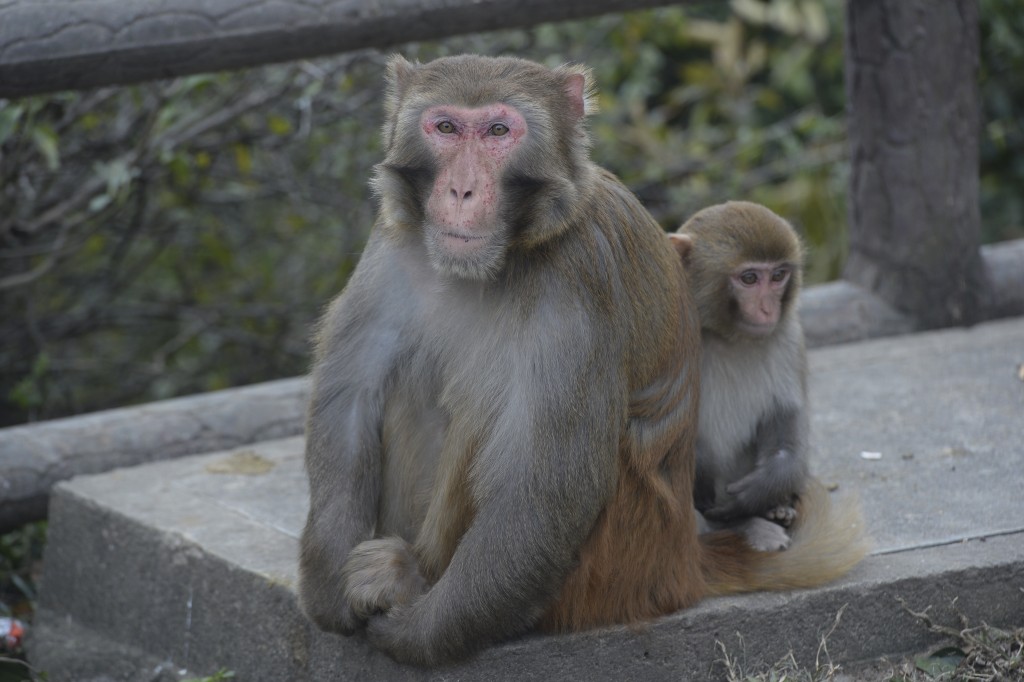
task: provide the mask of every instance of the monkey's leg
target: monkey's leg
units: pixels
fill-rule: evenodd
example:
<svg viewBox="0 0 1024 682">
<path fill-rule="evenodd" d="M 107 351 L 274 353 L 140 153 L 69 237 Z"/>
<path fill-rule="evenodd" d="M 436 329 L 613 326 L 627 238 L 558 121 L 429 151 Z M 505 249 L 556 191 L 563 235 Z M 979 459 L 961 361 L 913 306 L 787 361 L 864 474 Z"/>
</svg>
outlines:
<svg viewBox="0 0 1024 682">
<path fill-rule="evenodd" d="M 790 543 L 790 537 L 782 526 L 765 518 L 753 517 L 739 524 L 736 528 L 743 534 L 750 546 L 759 551 L 776 551 L 786 549 Z"/>
</svg>

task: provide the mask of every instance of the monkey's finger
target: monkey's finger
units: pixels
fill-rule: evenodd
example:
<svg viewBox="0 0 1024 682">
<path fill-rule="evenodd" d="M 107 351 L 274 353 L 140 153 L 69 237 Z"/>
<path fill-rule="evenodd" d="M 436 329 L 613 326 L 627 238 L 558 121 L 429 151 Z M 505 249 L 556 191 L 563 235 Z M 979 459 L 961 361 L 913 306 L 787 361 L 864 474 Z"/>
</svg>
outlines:
<svg viewBox="0 0 1024 682">
<path fill-rule="evenodd" d="M 720 505 L 710 508 L 702 514 L 709 520 L 716 521 L 728 521 L 736 518 L 744 514 L 737 504 L 731 502 L 730 504 Z"/>
<path fill-rule="evenodd" d="M 727 485 L 726 492 L 732 495 L 741 496 L 752 491 L 760 490 L 768 486 L 770 475 L 767 469 L 761 466 L 757 466 L 751 472 L 739 479 Z"/>
<path fill-rule="evenodd" d="M 339 615 L 337 627 L 333 628 L 335 630 L 346 636 L 350 636 L 364 629 L 366 625 L 366 620 L 355 612 L 350 605 L 346 604 Z"/>
<path fill-rule="evenodd" d="M 758 481 L 754 474 L 750 474 L 745 477 L 726 486 L 726 492 L 732 495 L 741 495 L 749 489 L 758 487 Z"/>
</svg>

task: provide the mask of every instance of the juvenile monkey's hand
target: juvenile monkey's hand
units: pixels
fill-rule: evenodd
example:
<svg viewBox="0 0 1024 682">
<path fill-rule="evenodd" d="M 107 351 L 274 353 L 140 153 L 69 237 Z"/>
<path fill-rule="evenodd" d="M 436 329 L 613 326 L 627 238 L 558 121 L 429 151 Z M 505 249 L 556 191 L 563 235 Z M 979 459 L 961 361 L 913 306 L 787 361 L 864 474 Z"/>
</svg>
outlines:
<svg viewBox="0 0 1024 682">
<path fill-rule="evenodd" d="M 705 512 L 706 518 L 717 521 L 726 521 L 749 516 L 761 516 L 774 507 L 785 505 L 791 500 L 799 472 L 797 459 L 789 450 L 781 449 L 768 456 L 759 458 L 752 472 L 725 487 L 730 497 L 725 500 L 716 500 L 715 506 Z"/>
<path fill-rule="evenodd" d="M 355 547 L 350 554 L 343 570 L 345 582 L 345 597 L 355 616 L 363 621 L 373 615 L 386 612 L 395 606 L 408 603 L 427 590 L 427 582 L 420 573 L 416 558 L 407 542 L 399 538 L 385 538 L 365 541 Z"/>
</svg>

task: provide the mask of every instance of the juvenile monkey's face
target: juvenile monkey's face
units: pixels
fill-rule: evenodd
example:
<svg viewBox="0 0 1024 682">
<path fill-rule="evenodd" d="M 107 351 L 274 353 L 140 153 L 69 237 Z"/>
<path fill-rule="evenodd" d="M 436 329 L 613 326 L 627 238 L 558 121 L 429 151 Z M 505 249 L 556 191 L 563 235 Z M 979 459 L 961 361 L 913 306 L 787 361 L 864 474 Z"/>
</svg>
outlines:
<svg viewBox="0 0 1024 682">
<path fill-rule="evenodd" d="M 494 276 L 504 263 L 509 229 L 501 218 L 502 178 L 510 158 L 527 135 L 527 119 L 515 108 L 506 104 L 492 104 L 480 107 L 436 106 L 425 109 L 420 119 L 420 132 L 433 156 L 437 172 L 424 207 L 424 237 L 433 266 L 445 274 L 474 279 L 486 279 Z"/>
<path fill-rule="evenodd" d="M 742 335 L 754 338 L 765 338 L 773 333 L 782 315 L 785 302 L 784 297 L 793 273 L 793 265 L 786 263 L 762 263 L 748 262 L 740 265 L 729 273 L 729 285 L 735 305 L 735 329 Z"/>
</svg>

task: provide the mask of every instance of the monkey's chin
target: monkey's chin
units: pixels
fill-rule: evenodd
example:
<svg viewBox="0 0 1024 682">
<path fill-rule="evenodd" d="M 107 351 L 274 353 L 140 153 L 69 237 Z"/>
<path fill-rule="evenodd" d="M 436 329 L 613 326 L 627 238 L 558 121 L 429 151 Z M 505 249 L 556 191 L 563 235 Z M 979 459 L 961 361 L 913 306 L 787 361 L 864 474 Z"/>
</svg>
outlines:
<svg viewBox="0 0 1024 682">
<path fill-rule="evenodd" d="M 777 325 L 776 323 L 760 324 L 752 324 L 744 322 L 736 322 L 735 327 L 738 332 L 742 335 L 753 340 L 765 339 L 773 333 Z"/>
<path fill-rule="evenodd" d="M 477 235 L 428 227 L 426 242 L 428 254 L 435 269 L 444 274 L 455 278 L 479 280 L 488 280 L 494 278 L 504 265 L 505 251 L 504 240 L 493 232 Z"/>
</svg>

